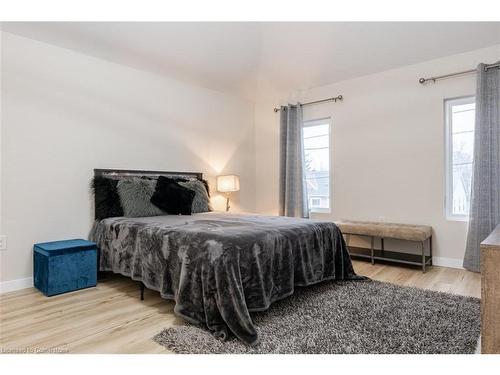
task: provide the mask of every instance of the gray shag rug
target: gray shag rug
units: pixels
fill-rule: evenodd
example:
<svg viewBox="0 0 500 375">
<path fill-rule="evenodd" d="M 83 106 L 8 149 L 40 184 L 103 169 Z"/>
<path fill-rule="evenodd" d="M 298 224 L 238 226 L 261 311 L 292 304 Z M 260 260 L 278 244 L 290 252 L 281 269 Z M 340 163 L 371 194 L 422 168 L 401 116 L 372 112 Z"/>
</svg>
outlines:
<svg viewBox="0 0 500 375">
<path fill-rule="evenodd" d="M 295 354 L 316 353 L 329 354 L 352 353 L 474 353 L 480 333 L 480 299 L 467 297 L 368 280 L 369 281 L 329 282 L 310 287 L 297 289 L 294 295 L 275 303 L 265 312 L 253 313 L 252 317 L 258 330 L 260 342 L 257 346 L 248 347 L 235 338 L 224 342 L 213 337 L 208 331 L 189 324 L 166 329 L 154 337 L 155 341 L 175 353 L 186 354 L 238 353 L 243 354 Z"/>
</svg>

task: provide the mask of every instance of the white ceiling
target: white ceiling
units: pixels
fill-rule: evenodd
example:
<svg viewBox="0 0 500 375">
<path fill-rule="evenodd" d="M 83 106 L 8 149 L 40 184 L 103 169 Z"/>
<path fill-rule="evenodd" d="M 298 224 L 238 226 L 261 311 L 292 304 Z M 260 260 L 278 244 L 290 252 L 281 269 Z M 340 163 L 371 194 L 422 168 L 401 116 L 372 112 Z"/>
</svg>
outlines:
<svg viewBox="0 0 500 375">
<path fill-rule="evenodd" d="M 266 23 L 205 23 L 77 22 L 5 23 L 0 27 L 5 31 L 81 52 L 96 57 L 163 75 L 205 87 L 254 99 L 265 90 L 283 92 L 320 86 L 364 75 L 497 44 L 500 44 L 500 22 L 396 22 Z"/>
</svg>

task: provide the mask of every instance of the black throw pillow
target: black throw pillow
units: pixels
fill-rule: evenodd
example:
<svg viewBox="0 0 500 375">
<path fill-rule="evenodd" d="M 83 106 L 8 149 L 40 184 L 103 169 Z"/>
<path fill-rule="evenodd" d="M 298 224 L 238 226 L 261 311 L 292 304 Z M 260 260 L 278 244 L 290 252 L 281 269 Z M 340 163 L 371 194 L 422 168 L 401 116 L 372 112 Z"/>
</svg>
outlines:
<svg viewBox="0 0 500 375">
<path fill-rule="evenodd" d="M 110 217 L 119 217 L 124 215 L 117 189 L 118 180 L 95 176 L 93 179 L 91 184 L 95 199 L 95 219 L 98 220 L 104 219 Z"/>
<path fill-rule="evenodd" d="M 159 176 L 157 182 L 155 191 L 150 200 L 155 205 L 169 214 L 191 215 L 192 203 L 195 195 L 194 191 L 179 184 L 173 179 L 162 176 Z"/>
</svg>

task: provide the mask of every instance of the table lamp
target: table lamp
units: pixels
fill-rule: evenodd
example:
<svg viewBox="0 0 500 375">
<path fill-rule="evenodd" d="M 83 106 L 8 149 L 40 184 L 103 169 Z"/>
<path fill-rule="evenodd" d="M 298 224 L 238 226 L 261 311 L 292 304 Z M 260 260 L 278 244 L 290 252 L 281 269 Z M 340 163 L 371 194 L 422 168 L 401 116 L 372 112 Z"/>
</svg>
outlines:
<svg viewBox="0 0 500 375">
<path fill-rule="evenodd" d="M 217 177 L 217 188 L 218 192 L 225 193 L 226 197 L 226 212 L 229 211 L 230 206 L 229 203 L 229 196 L 231 192 L 239 191 L 240 189 L 239 176 L 235 175 L 222 175 Z"/>
</svg>

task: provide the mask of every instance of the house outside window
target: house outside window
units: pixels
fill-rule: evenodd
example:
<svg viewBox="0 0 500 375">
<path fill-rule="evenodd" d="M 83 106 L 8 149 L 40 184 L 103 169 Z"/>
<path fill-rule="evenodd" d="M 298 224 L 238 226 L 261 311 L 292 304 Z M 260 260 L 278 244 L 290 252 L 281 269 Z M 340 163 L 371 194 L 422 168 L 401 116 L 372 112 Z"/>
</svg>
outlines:
<svg viewBox="0 0 500 375">
<path fill-rule="evenodd" d="M 329 213 L 331 208 L 330 195 L 330 118 L 303 122 L 303 129 L 304 159 L 304 167 L 309 208 L 310 212 L 318 212 Z"/>
<path fill-rule="evenodd" d="M 474 138 L 475 110 L 475 97 L 462 97 L 464 98 L 449 99 L 445 100 L 446 144 L 446 164 L 445 168 L 446 176 L 446 183 L 445 206 L 446 216 L 448 220 L 468 220 L 471 195 L 472 167 L 473 160 Z"/>
</svg>

